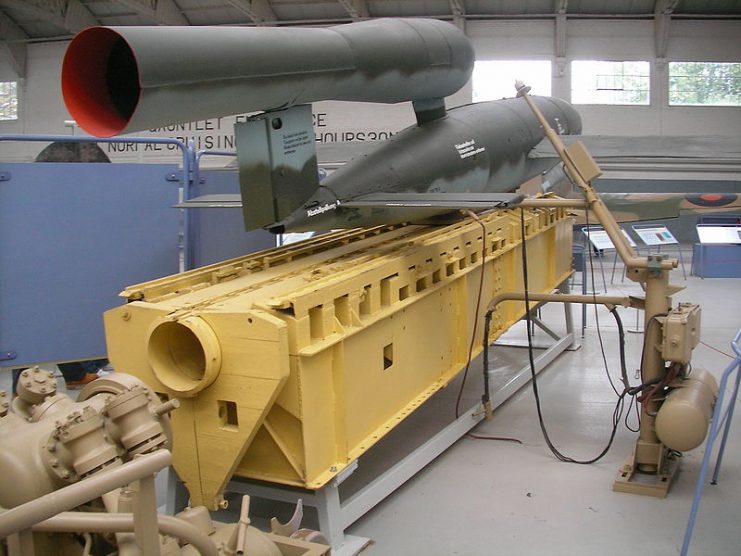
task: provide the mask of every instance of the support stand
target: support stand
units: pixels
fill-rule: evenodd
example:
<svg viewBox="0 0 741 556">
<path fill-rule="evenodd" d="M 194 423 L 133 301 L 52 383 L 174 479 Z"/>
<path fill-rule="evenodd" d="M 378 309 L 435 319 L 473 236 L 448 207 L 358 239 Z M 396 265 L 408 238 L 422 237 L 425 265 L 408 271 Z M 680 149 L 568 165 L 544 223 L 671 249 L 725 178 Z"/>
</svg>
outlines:
<svg viewBox="0 0 741 556">
<path fill-rule="evenodd" d="M 626 459 L 625 463 L 618 471 L 617 477 L 613 484 L 613 491 L 634 494 L 638 494 L 660 498 L 666 497 L 679 467 L 679 459 L 671 452 L 666 452 L 652 444 L 645 446 L 646 451 L 656 452 L 652 459 L 659 460 L 658 469 L 654 472 L 645 474 L 638 471 L 638 464 L 636 460 L 636 453 L 643 447 L 639 441 L 633 453 Z"/>
<path fill-rule="evenodd" d="M 482 403 L 477 403 L 400 461 L 376 477 L 359 491 L 343 500 L 340 495 L 340 486 L 362 463 L 363 457 L 355 461 L 323 488 L 313 491 L 274 484 L 268 484 L 238 477 L 233 478 L 224 490 L 271 500 L 294 503 L 301 499 L 303 504 L 317 508 L 320 532 L 330 541 L 333 556 L 354 556 L 370 543 L 370 539 L 345 534 L 346 529 L 425 467 L 484 419 L 486 413 Z M 535 370 L 537 374 L 567 349 L 576 346 L 570 306 L 565 304 L 566 334 L 559 336 L 541 322 L 541 328 L 557 341 L 535 359 Z M 502 387 L 491 395 L 491 407 L 495 409 L 531 380 L 530 367 L 526 366 L 521 369 Z M 564 288 L 568 291 L 567 282 Z"/>
<path fill-rule="evenodd" d="M 521 82 L 516 82 L 517 97 L 523 97 L 539 121 L 547 137 L 563 162 L 567 174 L 584 195 L 587 210 L 594 214 L 625 264 L 627 277 L 631 280 L 645 285 L 646 296 L 642 304 L 645 314 L 644 350 L 641 365 L 641 380 L 643 384 L 660 383 L 666 376 L 665 362 L 663 358 L 661 322 L 652 326 L 653 321 L 671 310 L 671 296 L 680 289 L 669 285 L 669 272 L 678 266 L 678 261 L 658 254 L 640 258 L 591 184 L 602 172 L 583 144 L 577 141 L 567 148 L 527 93 L 531 90 Z M 640 473 L 655 475 L 659 484 L 668 483 L 668 478 L 662 474 L 670 471 L 666 466 L 671 456 L 670 450 L 662 444 L 656 433 L 654 422 L 660 403 L 650 398 L 641 405 L 641 421 L 639 435 L 631 462 L 620 470 L 619 480 L 614 485 L 614 489 L 642 494 L 646 493 L 637 480 Z M 538 206 L 540 199 L 522 201 L 521 206 Z M 671 233 L 661 230 L 661 240 L 666 243 Z M 545 198 L 543 206 L 548 206 L 549 200 Z M 631 302 L 630 307 L 639 305 Z M 634 231 L 641 236 L 635 226 Z"/>
</svg>

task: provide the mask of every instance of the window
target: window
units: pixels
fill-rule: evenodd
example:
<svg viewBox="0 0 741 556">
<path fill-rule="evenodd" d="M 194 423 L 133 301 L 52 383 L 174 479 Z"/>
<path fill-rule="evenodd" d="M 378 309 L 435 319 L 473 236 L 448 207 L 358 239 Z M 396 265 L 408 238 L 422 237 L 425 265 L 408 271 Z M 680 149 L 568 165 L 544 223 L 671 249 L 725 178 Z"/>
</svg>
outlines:
<svg viewBox="0 0 741 556">
<path fill-rule="evenodd" d="M 649 105 L 650 88 L 649 79 L 650 74 L 649 61 L 591 61 L 583 60 L 571 62 L 571 101 L 575 104 L 632 105 Z"/>
<path fill-rule="evenodd" d="M 514 84 L 516 80 L 520 80 L 531 87 L 533 94 L 550 96 L 551 92 L 551 62 L 546 60 L 509 60 L 505 61 L 476 61 L 474 66 L 472 82 L 473 92 L 473 102 L 480 102 L 516 96 L 516 92 Z"/>
<path fill-rule="evenodd" d="M 691 62 L 669 62 L 669 105 L 678 105 L 741 106 L 741 63 Z"/>
<path fill-rule="evenodd" d="M 17 107 L 18 105 L 17 86 L 17 82 L 4 82 L 0 81 L 0 121 L 7 120 L 14 120 L 18 119 Z"/>
</svg>

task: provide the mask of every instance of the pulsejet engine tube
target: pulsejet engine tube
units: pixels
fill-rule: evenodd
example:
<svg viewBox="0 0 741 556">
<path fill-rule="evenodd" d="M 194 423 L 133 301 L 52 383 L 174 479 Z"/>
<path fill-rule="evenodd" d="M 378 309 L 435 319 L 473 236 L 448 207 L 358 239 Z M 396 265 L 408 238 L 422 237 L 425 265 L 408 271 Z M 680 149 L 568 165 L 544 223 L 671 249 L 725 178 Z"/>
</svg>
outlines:
<svg viewBox="0 0 741 556">
<path fill-rule="evenodd" d="M 243 113 L 276 109 L 323 100 L 338 100 L 387 103 L 441 99 L 458 91 L 470 79 L 474 58 L 472 46 L 464 34 L 455 26 L 433 19 L 378 19 L 325 28 L 169 27 L 93 27 L 78 33 L 67 49 L 62 68 L 62 89 L 67 108 L 82 128 L 96 136 L 104 137 L 171 124 Z"/>
</svg>

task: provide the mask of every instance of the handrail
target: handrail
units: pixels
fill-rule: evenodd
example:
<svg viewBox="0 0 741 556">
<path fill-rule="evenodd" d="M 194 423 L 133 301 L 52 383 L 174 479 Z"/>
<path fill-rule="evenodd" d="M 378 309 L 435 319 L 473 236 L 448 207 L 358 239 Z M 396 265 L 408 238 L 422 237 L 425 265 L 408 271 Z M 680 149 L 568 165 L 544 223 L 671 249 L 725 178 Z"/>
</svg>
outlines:
<svg viewBox="0 0 741 556">
<path fill-rule="evenodd" d="M 189 176 L 191 168 L 191 155 L 192 147 L 177 139 L 151 137 L 101 138 L 89 136 L 59 135 L 29 134 L 0 134 L 0 141 L 29 142 L 75 142 L 98 143 L 123 143 L 146 144 L 158 144 L 175 145 L 180 149 L 183 155 L 183 159 L 184 186 L 187 181 L 186 177 Z"/>
<path fill-rule="evenodd" d="M 150 454 L 138 456 L 132 460 L 119 466 L 103 470 L 81 481 L 52 492 L 0 513 L 0 539 L 17 532 L 23 531 L 62 512 L 68 511 L 117 488 L 123 487 L 133 482 L 152 475 L 170 465 L 173 456 L 166 450 L 158 450 Z"/>
<path fill-rule="evenodd" d="M 192 142 L 185 143 L 177 139 L 152 137 L 101 138 L 88 136 L 28 134 L 0 134 L 0 142 L 6 141 L 25 142 L 74 142 L 97 143 L 114 143 L 154 144 L 173 145 L 182 151 L 182 161 L 183 175 L 182 179 L 183 195 L 179 202 L 189 199 L 191 195 L 192 176 L 191 172 L 197 163 Z M 191 234 L 188 211 L 182 210 L 183 259 L 180 271 L 189 270 L 193 261 L 190 236 Z"/>
<path fill-rule="evenodd" d="M 200 161 L 202 157 L 206 155 L 213 156 L 237 157 L 237 152 L 233 151 L 209 149 L 195 151 L 193 170 L 193 183 L 196 190 L 200 184 Z M 184 200 L 188 201 L 189 197 Z"/>
<path fill-rule="evenodd" d="M 731 343 L 731 347 L 736 355 L 735 359 L 724 371 L 721 379 L 705 450 L 703 461 L 697 481 L 692 505 L 681 551 L 681 556 L 687 555 L 701 499 L 705 486 L 705 482 L 714 443 L 718 435 L 721 425 L 725 424 L 711 484 L 715 486 L 719 475 L 728 436 L 741 380 L 741 329 L 739 329 Z M 723 404 L 729 378 L 734 371 L 737 372 L 735 383 L 729 404 L 722 416 Z"/>
</svg>

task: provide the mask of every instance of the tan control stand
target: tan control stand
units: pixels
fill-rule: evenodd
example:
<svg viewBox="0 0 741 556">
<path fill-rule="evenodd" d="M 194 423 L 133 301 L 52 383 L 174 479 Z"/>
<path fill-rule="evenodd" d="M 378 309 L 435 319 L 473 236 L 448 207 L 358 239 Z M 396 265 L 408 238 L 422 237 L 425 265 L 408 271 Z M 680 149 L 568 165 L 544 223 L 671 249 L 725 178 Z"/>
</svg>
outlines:
<svg viewBox="0 0 741 556">
<path fill-rule="evenodd" d="M 664 317 L 671 309 L 671 296 L 682 288 L 669 285 L 669 271 L 677 267 L 678 261 L 659 254 L 638 257 L 622 233 L 616 221 L 592 186 L 591 181 L 603 173 L 582 142 L 578 141 L 567 148 L 527 93 L 531 89 L 519 81 L 516 85 L 518 97 L 524 98 L 538 119 L 552 145 L 563 162 L 567 175 L 582 192 L 586 200 L 586 209 L 591 211 L 610 237 L 626 267 L 626 275 L 632 280 L 645 285 L 645 341 L 641 367 L 641 379 L 644 384 L 663 378 L 667 370 L 662 354 L 662 324 L 655 319 Z M 655 417 L 661 402 L 651 398 L 647 403 L 641 403 L 641 416 L 640 433 L 633 453 L 619 471 L 612 490 L 665 497 L 678 464 L 673 451 L 669 450 L 658 438 L 655 429 Z M 524 206 L 537 206 L 539 199 L 532 202 L 524 201 Z"/>
</svg>

